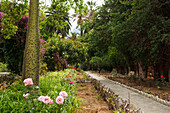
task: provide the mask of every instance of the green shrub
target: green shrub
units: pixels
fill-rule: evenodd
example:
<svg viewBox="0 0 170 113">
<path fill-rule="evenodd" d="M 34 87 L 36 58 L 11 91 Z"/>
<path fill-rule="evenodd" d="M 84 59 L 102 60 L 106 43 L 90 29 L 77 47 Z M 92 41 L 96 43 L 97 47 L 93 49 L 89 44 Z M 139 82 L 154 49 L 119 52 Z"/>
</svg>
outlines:
<svg viewBox="0 0 170 113">
<path fill-rule="evenodd" d="M 0 62 L 0 72 L 7 72 L 8 71 L 7 64 L 4 64 Z"/>
<path fill-rule="evenodd" d="M 98 67 L 99 73 L 101 72 L 102 68 L 104 65 L 104 60 L 101 58 L 97 56 L 93 56 L 95 57 L 92 57 L 89 63 L 93 65 Z"/>
<path fill-rule="evenodd" d="M 43 58 L 43 61 L 47 63 L 47 66 L 49 71 L 60 70 L 63 68 L 66 68 L 67 63 L 71 65 L 77 64 L 86 60 L 87 52 L 86 54 L 87 46 L 86 48 L 85 44 L 78 40 L 74 40 L 74 41 L 70 39 L 60 39 L 60 35 L 56 36 L 58 37 L 53 37 L 48 39 L 46 43 L 42 44 L 43 48 L 44 48 L 43 51 L 45 51 Z"/>
</svg>

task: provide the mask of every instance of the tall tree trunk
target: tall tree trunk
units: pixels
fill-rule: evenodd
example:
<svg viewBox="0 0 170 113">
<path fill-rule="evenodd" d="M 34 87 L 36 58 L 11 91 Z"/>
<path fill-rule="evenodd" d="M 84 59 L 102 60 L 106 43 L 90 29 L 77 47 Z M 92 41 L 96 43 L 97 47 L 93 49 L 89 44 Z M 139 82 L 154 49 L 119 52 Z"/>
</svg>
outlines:
<svg viewBox="0 0 170 113">
<path fill-rule="evenodd" d="M 98 66 L 99 70 L 99 75 L 102 69 L 102 67 Z"/>
<path fill-rule="evenodd" d="M 168 81 L 170 84 L 170 67 L 169 65 L 168 74 Z"/>
<path fill-rule="evenodd" d="M 33 78 L 33 81 L 35 85 L 39 85 L 39 81 L 40 67 L 40 45 L 39 28 L 39 8 L 38 10 L 39 4 L 39 0 L 30 0 L 29 11 L 28 29 L 27 30 L 26 42 L 23 61 L 22 77 L 22 81 L 26 78 Z"/>
<path fill-rule="evenodd" d="M 135 65 L 135 75 L 139 76 L 139 70 L 138 65 Z"/>
<path fill-rule="evenodd" d="M 140 61 L 138 62 L 139 72 L 139 77 L 144 78 L 144 74 L 142 66 L 142 62 Z"/>
<path fill-rule="evenodd" d="M 83 32 L 82 25 L 80 23 L 80 28 L 81 36 L 83 36 Z"/>
</svg>

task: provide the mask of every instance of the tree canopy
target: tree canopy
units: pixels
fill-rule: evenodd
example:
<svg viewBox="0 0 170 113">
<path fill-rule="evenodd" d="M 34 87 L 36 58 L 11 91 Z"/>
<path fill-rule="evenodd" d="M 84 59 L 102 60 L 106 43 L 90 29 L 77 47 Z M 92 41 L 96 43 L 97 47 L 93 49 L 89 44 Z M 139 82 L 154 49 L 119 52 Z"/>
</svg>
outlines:
<svg viewBox="0 0 170 113">
<path fill-rule="evenodd" d="M 155 67 L 155 73 L 164 74 L 168 75 L 168 69 L 162 71 L 157 68 L 161 68 L 162 63 L 165 63 L 165 65 L 169 65 L 169 49 L 170 35 L 168 30 L 169 28 L 168 24 L 169 20 L 168 10 L 170 4 L 168 0 L 109 0 L 105 0 L 104 4 L 96 10 L 92 21 L 88 21 L 84 23 L 87 28 L 88 32 L 83 35 L 82 40 L 89 43 L 89 47 L 88 45 L 89 51 L 88 53 L 91 57 L 96 56 L 103 58 L 107 58 L 111 68 L 115 68 L 123 73 L 128 73 L 128 69 L 136 71 L 137 74 L 141 75 L 138 69 L 141 67 L 143 72 L 147 71 L 148 66 L 152 66 Z"/>
</svg>

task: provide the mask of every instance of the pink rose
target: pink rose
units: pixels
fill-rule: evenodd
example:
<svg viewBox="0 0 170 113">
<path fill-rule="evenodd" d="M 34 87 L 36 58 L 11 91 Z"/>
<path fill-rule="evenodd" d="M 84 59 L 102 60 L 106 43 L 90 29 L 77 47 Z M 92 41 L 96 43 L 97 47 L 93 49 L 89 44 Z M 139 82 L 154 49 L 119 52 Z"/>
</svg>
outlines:
<svg viewBox="0 0 170 113">
<path fill-rule="evenodd" d="M 46 41 L 42 39 L 41 40 L 40 38 L 40 42 L 43 43 Z"/>
<path fill-rule="evenodd" d="M 25 86 L 29 85 L 33 85 L 33 83 L 32 78 L 28 78 L 24 80 L 24 82 Z"/>
<path fill-rule="evenodd" d="M 43 102 L 44 98 L 44 96 L 41 96 L 37 99 L 42 102 Z"/>
<path fill-rule="evenodd" d="M 50 99 L 49 105 L 50 104 L 54 103 L 52 102 L 54 101 Z"/>
<path fill-rule="evenodd" d="M 62 91 L 58 94 L 61 96 L 65 99 L 68 95 L 65 91 Z"/>
<path fill-rule="evenodd" d="M 51 101 L 50 97 L 46 96 L 45 96 L 43 100 L 43 103 L 47 104 L 50 103 L 50 99 Z"/>
<path fill-rule="evenodd" d="M 63 104 L 64 100 L 65 99 L 61 96 L 58 96 L 56 99 L 56 103 L 59 104 Z"/>
<path fill-rule="evenodd" d="M 69 84 L 73 84 L 73 81 L 70 81 Z"/>
<path fill-rule="evenodd" d="M 26 99 L 30 94 L 28 92 L 27 94 L 23 94 L 23 95 Z"/>
</svg>

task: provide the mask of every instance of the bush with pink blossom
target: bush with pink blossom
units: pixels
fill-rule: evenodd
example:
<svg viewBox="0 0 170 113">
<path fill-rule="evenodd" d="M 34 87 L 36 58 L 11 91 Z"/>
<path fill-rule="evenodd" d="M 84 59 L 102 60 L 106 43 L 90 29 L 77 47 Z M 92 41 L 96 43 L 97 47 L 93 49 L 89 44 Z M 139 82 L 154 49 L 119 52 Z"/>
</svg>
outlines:
<svg viewBox="0 0 170 113">
<path fill-rule="evenodd" d="M 53 113 L 58 112 L 56 113 L 66 112 L 70 113 L 79 108 L 80 103 L 75 96 L 75 92 L 76 84 L 74 80 L 76 72 L 72 70 L 68 69 L 67 70 L 58 72 L 53 72 L 49 73 L 44 76 L 40 77 L 40 85 L 39 87 L 34 85 L 32 78 L 28 78 L 23 81 L 22 85 L 18 83 L 10 85 L 6 90 L 2 91 L 0 91 L 0 111 L 7 112 L 18 112 L 22 113 L 27 112 L 31 112 L 35 113 L 40 112 L 46 112 Z M 72 85 L 69 81 L 73 81 Z"/>
<path fill-rule="evenodd" d="M 20 2 L 16 2 L 15 3 L 11 1 L 5 2 L 7 1 L 0 1 L 0 42 L 0 61 L 4 61 L 3 62 L 8 64 L 8 69 L 12 71 L 13 73 L 18 74 L 20 75 L 21 73 L 23 60 L 24 48 L 25 48 L 26 34 L 28 26 L 28 21 L 29 15 L 28 11 L 29 11 L 27 0 L 25 1 L 26 3 L 21 2 L 22 1 L 20 0 Z M 42 12 L 41 12 L 39 20 L 40 20 L 40 28 L 41 26 L 41 22 L 43 22 L 44 16 Z M 42 36 L 41 37 L 42 39 Z"/>
</svg>

